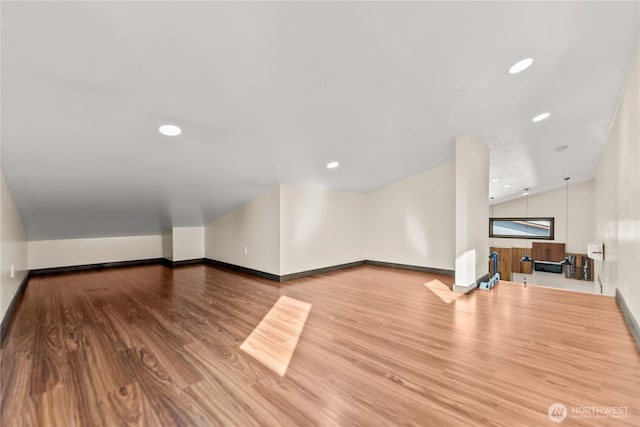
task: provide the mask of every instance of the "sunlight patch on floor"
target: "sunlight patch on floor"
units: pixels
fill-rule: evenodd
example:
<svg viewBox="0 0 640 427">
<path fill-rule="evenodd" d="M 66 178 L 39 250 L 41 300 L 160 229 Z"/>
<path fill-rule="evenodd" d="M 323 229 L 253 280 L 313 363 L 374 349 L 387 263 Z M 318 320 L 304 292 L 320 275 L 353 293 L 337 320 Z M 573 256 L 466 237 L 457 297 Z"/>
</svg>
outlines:
<svg viewBox="0 0 640 427">
<path fill-rule="evenodd" d="M 461 293 L 455 293 L 446 285 L 440 281 L 436 279 L 424 284 L 425 286 L 446 303 L 448 304 L 464 294 Z"/>
<path fill-rule="evenodd" d="M 281 296 L 276 303 L 239 348 L 281 376 L 285 375 L 310 311 L 312 305 L 286 296 Z"/>
</svg>

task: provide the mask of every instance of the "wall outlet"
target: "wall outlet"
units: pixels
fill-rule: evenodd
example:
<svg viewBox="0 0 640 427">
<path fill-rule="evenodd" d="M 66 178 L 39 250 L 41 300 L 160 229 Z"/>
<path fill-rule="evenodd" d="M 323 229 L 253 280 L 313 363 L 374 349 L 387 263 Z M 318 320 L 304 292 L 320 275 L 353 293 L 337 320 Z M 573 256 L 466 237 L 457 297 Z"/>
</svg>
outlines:
<svg viewBox="0 0 640 427">
<path fill-rule="evenodd" d="M 248 249 L 246 245 L 244 247 L 244 255 L 246 256 L 248 253 Z"/>
<path fill-rule="evenodd" d="M 13 278 L 15 277 L 14 264 L 11 264 L 10 267 L 10 277 Z"/>
</svg>

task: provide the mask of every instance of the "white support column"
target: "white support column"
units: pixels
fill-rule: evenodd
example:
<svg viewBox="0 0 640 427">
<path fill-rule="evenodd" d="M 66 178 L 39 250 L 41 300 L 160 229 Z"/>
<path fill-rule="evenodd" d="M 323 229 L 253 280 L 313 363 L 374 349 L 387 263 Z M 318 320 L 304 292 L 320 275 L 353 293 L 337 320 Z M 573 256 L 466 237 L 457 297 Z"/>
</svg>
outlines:
<svg viewBox="0 0 640 427">
<path fill-rule="evenodd" d="M 455 279 L 454 292 L 467 292 L 475 288 L 476 280 L 488 273 L 488 255 L 489 247 L 488 228 L 489 206 L 488 202 L 489 194 L 489 151 L 487 146 L 476 141 L 468 135 L 464 135 L 456 139 L 455 189 L 456 193 L 456 246 Z"/>
</svg>

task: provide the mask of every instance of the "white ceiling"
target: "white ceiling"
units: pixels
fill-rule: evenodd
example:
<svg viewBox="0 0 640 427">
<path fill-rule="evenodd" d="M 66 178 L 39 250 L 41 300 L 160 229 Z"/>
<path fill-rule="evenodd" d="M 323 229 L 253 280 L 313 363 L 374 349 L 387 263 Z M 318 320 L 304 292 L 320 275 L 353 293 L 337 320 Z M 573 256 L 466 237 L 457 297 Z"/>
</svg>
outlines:
<svg viewBox="0 0 640 427">
<path fill-rule="evenodd" d="M 531 186 L 534 192 L 563 185 L 565 175 L 576 182 L 592 178 L 614 114 L 625 76 L 638 36 L 639 2 L 573 2 L 373 3 L 47 2 L 2 2 L 2 168 L 31 239 L 152 234 L 171 226 L 201 225 L 279 183 L 366 192 L 454 159 L 453 139 L 466 132 L 491 147 L 491 159 L 492 195 L 503 201 Z M 516 76 L 505 72 L 517 59 L 535 57 L 533 67 Z M 174 138 L 159 135 L 156 128 L 165 122 L 181 125 L 183 134 Z M 550 110 L 551 119 L 532 124 L 532 116 Z M 342 165 L 330 171 L 324 165 L 334 159 Z M 553 148 L 566 144 L 570 147 L 559 154 Z"/>
</svg>

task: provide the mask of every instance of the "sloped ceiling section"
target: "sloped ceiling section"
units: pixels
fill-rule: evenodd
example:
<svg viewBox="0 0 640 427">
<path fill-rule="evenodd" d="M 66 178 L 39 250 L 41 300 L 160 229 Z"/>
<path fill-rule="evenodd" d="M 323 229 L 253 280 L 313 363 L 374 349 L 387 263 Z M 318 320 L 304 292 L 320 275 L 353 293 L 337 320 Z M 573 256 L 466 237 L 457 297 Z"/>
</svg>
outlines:
<svg viewBox="0 0 640 427">
<path fill-rule="evenodd" d="M 2 167 L 31 240 L 160 233 L 166 227 L 202 225 L 279 183 L 366 192 L 452 160 L 454 138 L 466 132 L 490 146 L 491 158 L 492 195 L 502 200 L 520 193 L 525 186 L 540 190 L 561 185 L 568 174 L 576 182 L 591 178 L 610 125 L 638 35 L 638 2 L 471 2 L 346 3 L 98 2 L 2 2 Z M 519 75 L 507 75 L 508 66 L 525 57 L 536 58 L 532 67 Z M 163 123 L 178 124 L 184 132 L 174 139 L 159 134 L 156 129 Z M 551 119 L 535 124 L 530 119 L 541 111 L 551 111 Z M 325 164 L 336 159 L 342 166 L 327 170 Z M 570 148 L 558 154 L 554 149 L 566 143 Z"/>
</svg>

